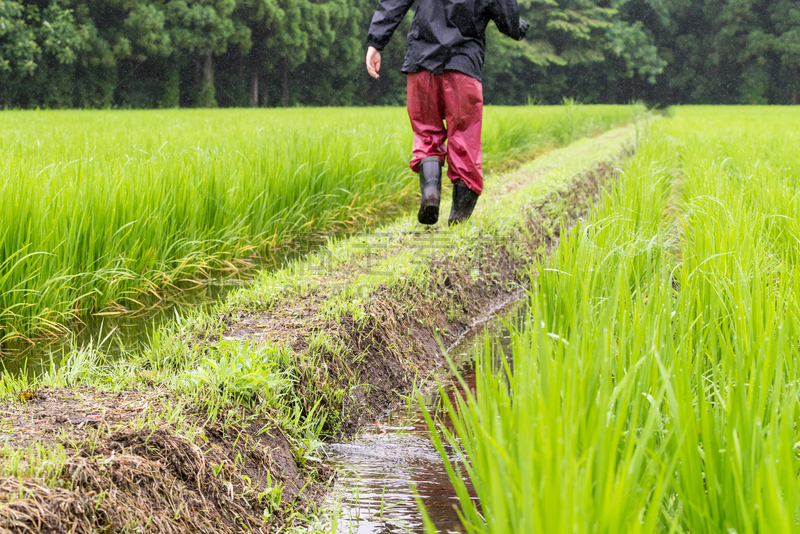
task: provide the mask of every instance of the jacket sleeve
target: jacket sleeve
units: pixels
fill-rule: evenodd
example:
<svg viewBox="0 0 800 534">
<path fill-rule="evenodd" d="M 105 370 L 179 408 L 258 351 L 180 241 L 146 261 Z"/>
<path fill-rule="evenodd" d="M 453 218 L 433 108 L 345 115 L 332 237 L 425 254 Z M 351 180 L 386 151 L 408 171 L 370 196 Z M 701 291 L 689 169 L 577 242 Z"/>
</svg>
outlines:
<svg viewBox="0 0 800 534">
<path fill-rule="evenodd" d="M 516 40 L 522 40 L 525 36 L 529 27 L 528 23 L 520 18 L 520 12 L 517 0 L 494 0 L 492 3 L 492 17 L 500 32 Z"/>
<path fill-rule="evenodd" d="M 381 0 L 378 5 L 370 26 L 368 37 L 368 45 L 374 47 L 379 51 L 384 49 L 389 42 L 392 35 L 402 21 L 413 4 L 415 0 Z"/>
</svg>

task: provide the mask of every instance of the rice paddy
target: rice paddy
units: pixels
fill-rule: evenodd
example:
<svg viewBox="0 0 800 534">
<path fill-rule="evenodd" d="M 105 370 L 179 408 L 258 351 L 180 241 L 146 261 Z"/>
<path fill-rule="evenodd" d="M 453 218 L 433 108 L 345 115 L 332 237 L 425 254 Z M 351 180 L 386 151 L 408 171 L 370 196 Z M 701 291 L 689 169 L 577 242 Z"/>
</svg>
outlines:
<svg viewBox="0 0 800 534">
<path fill-rule="evenodd" d="M 797 365 L 800 354 L 800 159 L 800 111 L 793 108 L 676 108 L 670 118 L 654 122 L 648 136 L 590 218 L 563 236 L 559 245 L 530 272 L 530 311 L 521 326 L 512 326 L 511 353 L 497 354 L 488 341 L 479 355 L 476 394 L 448 406 L 454 432 L 433 433 L 443 454 L 446 441 L 461 453 L 481 506 L 471 501 L 460 475 L 451 468 L 450 477 L 458 491 L 468 533 L 572 532 L 577 533 L 661 532 L 730 533 L 797 532 L 800 507 L 800 370 Z"/>
<path fill-rule="evenodd" d="M 411 140 L 404 109 L 373 109 L 177 111 L 81 111 L 3 112 L 0 129 L 0 347 L 7 341 L 59 335 L 78 327 L 87 316 L 126 313 L 143 308 L 143 298 L 158 299 L 162 292 L 199 285 L 214 277 L 229 274 L 268 256 L 270 250 L 305 233 L 333 232 L 384 219 L 409 207 L 417 186 L 406 165 Z M 637 106 L 566 106 L 557 107 L 488 108 L 485 135 L 485 169 L 500 170 L 549 148 L 628 122 L 643 111 Z"/>
<path fill-rule="evenodd" d="M 299 480 L 319 489 L 317 447 L 348 424 L 355 433 L 367 410 L 386 407 L 417 386 L 416 371 L 434 362 L 436 335 L 454 336 L 475 315 L 474 300 L 512 294 L 519 279 L 513 266 L 531 265 L 524 278 L 529 307 L 503 347 L 488 337 L 478 352 L 474 394 L 441 396 L 449 426 L 428 416 L 428 423 L 457 492 L 465 527 L 469 533 L 773 533 L 800 531 L 800 353 L 800 111 L 790 108 L 675 108 L 639 132 L 636 153 L 623 161 L 635 128 L 581 141 L 506 174 L 508 168 L 555 147 L 636 119 L 641 107 L 488 108 L 485 136 L 488 193 L 470 224 L 434 234 L 449 239 L 441 250 L 420 254 L 418 226 L 407 216 L 383 228 L 387 246 L 366 248 L 358 238 L 332 240 L 321 250 L 236 292 L 217 307 L 157 330 L 141 352 L 113 359 L 87 346 L 32 380 L 0 373 L 0 394 L 18 437 L 47 436 L 33 448 L 12 443 L 2 456 L 0 519 L 47 508 L 51 488 L 60 487 L 65 504 L 82 497 L 85 486 L 71 486 L 75 467 L 97 461 L 122 431 L 132 433 L 123 450 L 154 463 L 152 481 L 174 474 L 166 450 L 203 450 L 210 436 L 283 436 L 283 446 L 262 442 L 264 457 L 236 457 L 238 438 L 218 441 L 205 482 L 240 505 L 251 528 L 309 525 L 313 515 L 287 481 L 249 480 L 252 465 L 278 472 L 268 455 L 283 450 Z M 304 234 L 361 227 L 413 208 L 417 182 L 405 165 L 410 141 L 404 111 L 395 109 L 325 110 L 5 113 L 0 134 L 0 296 L 4 339 L 61 333 L 91 314 L 124 313 L 144 297 L 234 271 Z M 70 410 L 75 396 L 108 409 L 124 397 L 136 406 L 135 418 L 89 433 L 95 412 L 69 413 L 66 422 L 41 410 L 56 399 Z M 98 517 L 73 516 L 66 504 L 47 518 L 59 527 L 100 525 Z M 166 527 L 193 520 L 154 498 L 154 515 Z M 125 497 L 119 517 L 144 515 L 132 487 L 111 494 Z M 574 194 L 584 203 L 600 188 L 598 203 L 587 213 L 564 198 Z M 95 509 L 118 510 L 99 492 L 89 501 Z M 212 515 L 221 532 L 237 528 Z M 580 181 L 596 171 L 606 178 Z M 605 181 L 618 164 L 616 180 Z"/>
</svg>

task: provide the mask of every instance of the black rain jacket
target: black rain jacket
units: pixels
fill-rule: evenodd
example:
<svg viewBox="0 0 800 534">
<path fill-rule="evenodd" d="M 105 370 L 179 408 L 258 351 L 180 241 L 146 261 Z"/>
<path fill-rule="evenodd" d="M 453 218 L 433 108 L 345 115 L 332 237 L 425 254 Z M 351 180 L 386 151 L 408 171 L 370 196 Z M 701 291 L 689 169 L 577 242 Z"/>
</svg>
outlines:
<svg viewBox="0 0 800 534">
<path fill-rule="evenodd" d="M 401 72 L 410 73 L 427 70 L 438 74 L 446 70 L 458 70 L 480 81 L 485 51 L 485 31 L 489 21 L 494 21 L 500 31 L 515 40 L 523 40 L 529 25 L 521 19 L 517 0 L 380 0 L 369 30 L 368 45 L 382 51 L 413 4 L 418 1 L 418 5 L 407 39 L 407 52 Z"/>
</svg>

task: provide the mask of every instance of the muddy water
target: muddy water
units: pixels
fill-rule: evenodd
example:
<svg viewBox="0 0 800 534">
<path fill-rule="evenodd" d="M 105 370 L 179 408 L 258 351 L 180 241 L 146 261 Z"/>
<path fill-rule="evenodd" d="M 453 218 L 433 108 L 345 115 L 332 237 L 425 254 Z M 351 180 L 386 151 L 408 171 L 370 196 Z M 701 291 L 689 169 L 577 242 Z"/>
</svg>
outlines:
<svg viewBox="0 0 800 534">
<path fill-rule="evenodd" d="M 421 516 L 414 498 L 414 491 L 418 493 L 432 521 L 441 533 L 464 533 L 456 509 L 458 501 L 442 461 L 429 436 L 428 428 L 418 407 L 413 406 L 405 413 L 395 414 L 388 422 L 377 424 L 352 442 L 326 445 L 324 451 L 330 465 L 339 471 L 328 505 L 335 511 L 341 510 L 337 517 L 336 532 L 357 534 L 420 533 L 424 532 Z M 484 333 L 488 332 L 492 340 L 506 355 L 510 355 L 510 335 L 504 323 L 516 324 L 526 310 L 523 303 L 519 302 L 506 308 L 493 319 L 474 330 L 448 351 L 452 359 L 462 363 L 462 374 L 469 388 L 474 387 L 474 372 L 472 365 L 477 349 L 483 350 Z M 442 377 L 450 383 L 451 395 L 460 393 L 452 377 Z M 433 393 L 427 396 L 427 403 L 431 409 L 437 404 L 437 395 Z"/>
</svg>

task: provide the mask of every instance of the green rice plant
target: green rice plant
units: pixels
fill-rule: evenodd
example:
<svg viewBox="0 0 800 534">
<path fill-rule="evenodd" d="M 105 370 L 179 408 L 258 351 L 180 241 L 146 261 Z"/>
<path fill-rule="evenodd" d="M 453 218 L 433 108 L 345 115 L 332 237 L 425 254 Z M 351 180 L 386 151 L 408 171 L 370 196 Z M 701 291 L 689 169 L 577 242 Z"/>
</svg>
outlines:
<svg viewBox="0 0 800 534">
<path fill-rule="evenodd" d="M 406 165 L 411 141 L 404 109 L 366 109 L 162 111 L 72 111 L 2 112 L 0 126 L 0 342 L 63 333 L 91 314 L 117 314 L 138 309 L 162 295 L 247 266 L 285 242 L 307 233 L 342 230 L 398 212 L 414 197 L 415 184 Z M 547 148 L 636 119 L 643 109 L 639 106 L 571 106 L 567 107 L 488 108 L 486 113 L 485 156 L 486 169 L 499 168 L 511 160 L 518 161 Z"/>
<path fill-rule="evenodd" d="M 800 136 L 800 111 L 777 108 L 680 108 L 670 120 L 657 121 L 641 150 L 625 167 L 617 186 L 606 195 L 593 217 L 565 235 L 550 257 L 532 272 L 529 313 L 524 325 L 512 329 L 512 354 L 498 354 L 489 337 L 478 355 L 476 392 L 445 406 L 455 429 L 451 432 L 427 418 L 444 459 L 447 443 L 461 456 L 459 464 L 447 461 L 468 532 L 642 532 L 747 533 L 800 532 L 800 424 L 800 264 L 798 256 L 800 233 L 800 170 L 796 154 Z M 469 497 L 461 470 L 473 481 L 480 508 Z"/>
</svg>

